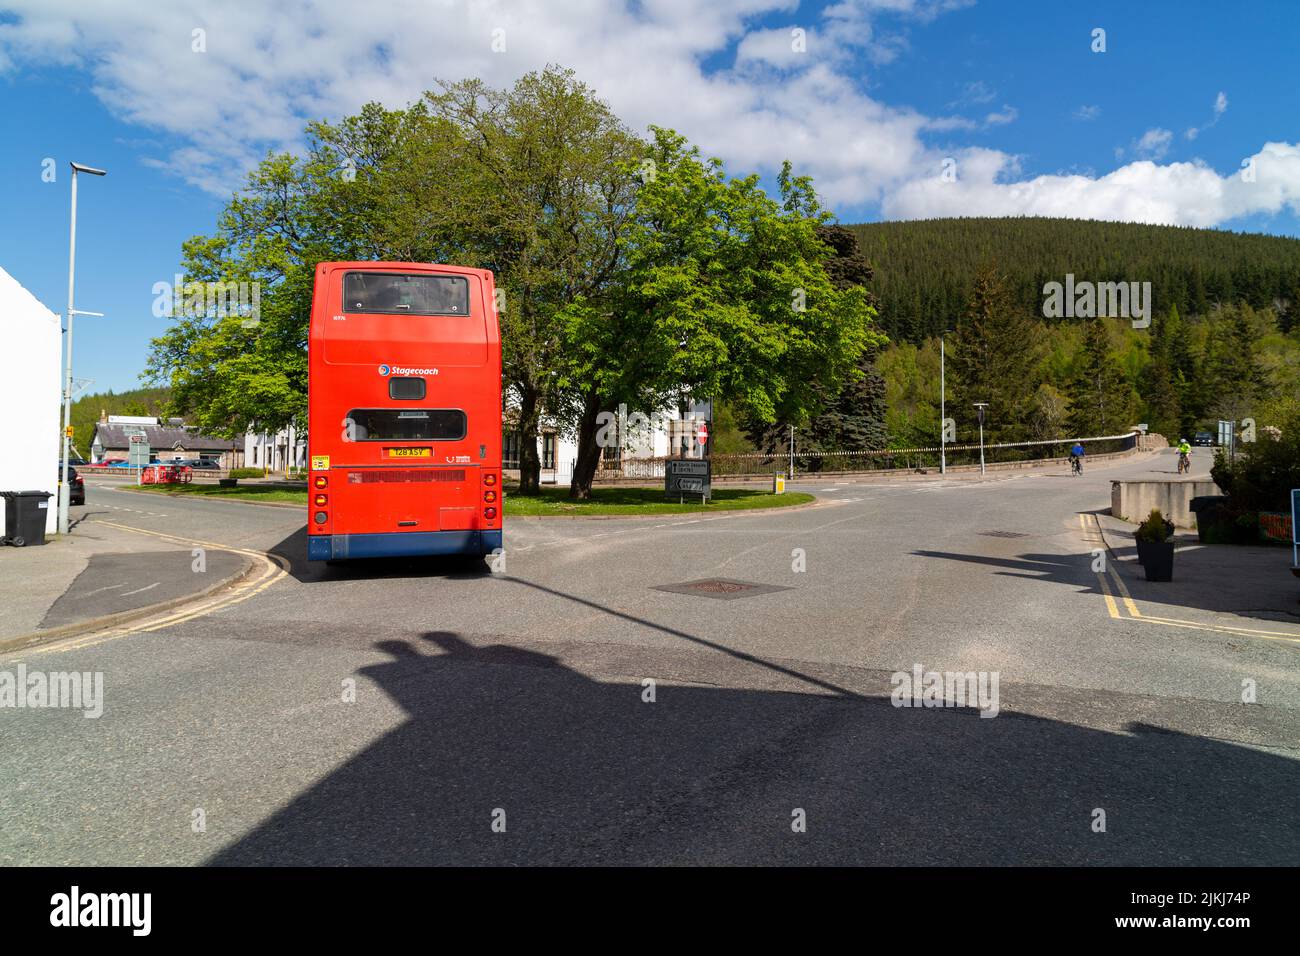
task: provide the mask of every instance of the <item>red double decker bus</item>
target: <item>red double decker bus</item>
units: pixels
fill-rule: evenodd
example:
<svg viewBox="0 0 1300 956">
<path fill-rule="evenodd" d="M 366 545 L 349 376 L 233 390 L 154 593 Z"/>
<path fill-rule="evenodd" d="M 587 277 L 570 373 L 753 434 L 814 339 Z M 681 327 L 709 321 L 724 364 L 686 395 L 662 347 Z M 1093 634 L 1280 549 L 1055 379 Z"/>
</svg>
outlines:
<svg viewBox="0 0 1300 956">
<path fill-rule="evenodd" d="M 317 265 L 309 334 L 309 474 L 308 560 L 446 554 L 486 555 L 502 546 L 501 449 L 502 434 L 501 359 L 493 275 L 490 271 L 423 263 L 342 262 Z"/>
</svg>

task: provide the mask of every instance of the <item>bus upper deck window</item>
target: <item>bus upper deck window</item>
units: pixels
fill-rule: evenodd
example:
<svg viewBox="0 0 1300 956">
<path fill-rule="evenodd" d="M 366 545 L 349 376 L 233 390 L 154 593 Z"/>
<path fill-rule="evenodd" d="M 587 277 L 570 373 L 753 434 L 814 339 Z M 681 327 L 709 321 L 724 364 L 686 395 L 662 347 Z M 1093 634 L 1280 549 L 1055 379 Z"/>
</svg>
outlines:
<svg viewBox="0 0 1300 956">
<path fill-rule="evenodd" d="M 426 274 L 410 275 L 370 272 L 348 272 L 344 277 L 343 308 L 344 312 L 428 315 L 469 315 L 469 294 L 467 277 L 461 276 Z"/>
</svg>

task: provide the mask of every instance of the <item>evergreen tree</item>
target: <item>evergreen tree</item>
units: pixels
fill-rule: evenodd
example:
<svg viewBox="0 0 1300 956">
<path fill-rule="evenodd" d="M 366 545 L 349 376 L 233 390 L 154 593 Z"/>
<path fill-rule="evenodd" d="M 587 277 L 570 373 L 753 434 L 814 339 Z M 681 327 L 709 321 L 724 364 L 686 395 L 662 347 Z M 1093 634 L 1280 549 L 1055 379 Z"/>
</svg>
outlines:
<svg viewBox="0 0 1300 956">
<path fill-rule="evenodd" d="M 1013 297 L 1006 276 L 995 264 L 987 264 L 977 271 L 962 320 L 958 324 L 947 363 L 953 391 L 948 414 L 958 420 L 968 434 L 976 428 L 975 402 L 988 402 L 985 417 L 985 436 L 991 441 L 1015 441 L 1028 439 L 1036 391 L 1040 381 L 1037 371 L 1043 350 L 1039 324 Z"/>
<path fill-rule="evenodd" d="M 1098 318 L 1090 321 L 1086 333 L 1081 367 L 1071 388 L 1072 411 L 1071 426 L 1077 437 L 1119 433 L 1132 425 L 1135 394 L 1116 357 L 1107 320 Z"/>
</svg>

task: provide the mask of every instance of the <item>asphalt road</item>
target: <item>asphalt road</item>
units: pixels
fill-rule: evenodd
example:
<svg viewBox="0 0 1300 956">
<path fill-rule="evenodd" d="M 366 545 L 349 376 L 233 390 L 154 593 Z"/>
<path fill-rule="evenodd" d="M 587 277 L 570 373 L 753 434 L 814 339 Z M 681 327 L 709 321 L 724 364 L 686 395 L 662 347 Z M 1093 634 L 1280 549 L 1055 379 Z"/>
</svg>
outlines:
<svg viewBox="0 0 1300 956">
<path fill-rule="evenodd" d="M 98 720 L 67 710 L 0 710 L 0 863 L 358 864 L 461 863 L 1295 864 L 1300 861 L 1300 639 L 1300 608 L 1224 608 L 1191 592 L 1127 579 L 1128 599 L 1096 571 L 1090 514 L 1108 507 L 1110 478 L 1173 474 L 1172 453 L 1070 476 L 1060 472 L 920 482 L 816 484 L 817 506 L 784 512 L 641 519 L 508 521 L 505 570 L 445 560 L 331 568 L 305 564 L 301 511 L 177 498 L 142 508 L 140 495 L 91 484 L 87 514 L 209 543 L 273 551 L 291 560 L 292 574 L 245 601 L 162 630 L 22 656 L 28 669 L 103 672 L 106 704 Z M 914 669 L 997 674 L 997 717 L 973 708 L 892 707 L 892 675 Z M 754 591 L 664 592 L 659 586 L 716 578 L 771 586 Z M 1256 703 L 1242 703 L 1243 680 L 1255 687 Z M 1198 449 L 1194 471 L 1207 471 L 1209 455 Z"/>
</svg>

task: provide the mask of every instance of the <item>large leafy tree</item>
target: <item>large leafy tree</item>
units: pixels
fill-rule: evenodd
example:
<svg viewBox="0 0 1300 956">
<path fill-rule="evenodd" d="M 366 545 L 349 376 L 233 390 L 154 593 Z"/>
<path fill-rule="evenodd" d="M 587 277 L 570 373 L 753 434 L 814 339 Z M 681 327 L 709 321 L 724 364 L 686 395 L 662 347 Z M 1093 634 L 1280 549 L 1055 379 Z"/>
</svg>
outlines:
<svg viewBox="0 0 1300 956">
<path fill-rule="evenodd" d="M 799 447 L 806 452 L 882 449 L 888 443 L 886 383 L 876 365 L 880 345 L 873 345 L 859 358 L 856 371 L 836 393 L 818 382 L 813 384 L 817 407 L 799 437 Z M 817 237 L 833 251 L 823 264 L 832 285 L 840 291 L 855 287 L 866 288 L 873 274 L 870 264 L 860 251 L 856 235 L 846 227 L 820 224 L 816 228 Z M 791 423 L 783 421 L 772 423 L 750 422 L 748 435 L 754 445 L 769 453 L 785 446 Z M 868 292 L 867 300 L 874 310 L 874 301 Z"/>
<path fill-rule="evenodd" d="M 433 261 L 489 268 L 496 272 L 501 308 L 504 377 L 522 435 L 524 491 L 537 488 L 539 467 L 535 437 L 545 409 L 563 419 L 571 410 L 566 341 L 575 303 L 598 299 L 620 266 L 619 236 L 634 196 L 634 173 L 645 146 L 569 71 L 552 67 L 523 76 L 510 90 L 496 90 L 477 80 L 442 85 L 409 109 L 391 112 L 372 104 L 338 124 L 312 124 L 307 157 L 273 156 L 264 161 L 223 213 L 216 234 L 185 243 L 185 271 L 198 281 L 257 280 L 263 284 L 261 324 L 251 329 L 238 318 L 177 316 L 170 330 L 155 341 L 146 375 L 172 384 L 174 406 L 211 430 L 233 435 L 249 427 L 274 428 L 304 416 L 306 399 L 306 336 L 314 265 L 330 259 Z"/>
<path fill-rule="evenodd" d="M 394 167 L 390 196 L 400 199 L 389 215 L 391 244 L 417 258 L 446 262 L 461 257 L 494 271 L 502 303 L 503 371 L 521 437 L 521 491 L 536 492 L 539 480 L 537 437 L 542 415 L 547 411 L 564 425 L 588 413 L 581 378 L 573 373 L 572 326 L 605 301 L 622 265 L 620 240 L 630 218 L 644 144 L 570 71 L 551 67 L 522 77 L 510 90 L 494 90 L 477 79 L 444 86 L 441 92 L 426 94 L 411 145 Z"/>
<path fill-rule="evenodd" d="M 620 239 L 622 267 L 615 282 L 599 296 L 588 297 L 568 312 L 572 322 L 567 343 L 575 365 L 565 383 L 579 394 L 578 455 L 571 494 L 587 496 L 600 452 L 597 441 L 600 412 L 610 412 L 621 402 L 651 411 L 682 394 L 725 401 L 744 418 L 765 422 L 803 420 L 819 405 L 819 389 L 834 394 L 855 375 L 863 352 L 885 340 L 871 328 L 874 311 L 861 287 L 836 288 L 825 269 L 832 250 L 818 237 L 817 226 L 824 218 L 809 179 L 783 170 L 779 203 L 760 188 L 757 175 L 728 178 L 719 159 L 704 160 L 678 133 L 653 127 L 653 141 L 641 162 L 641 181 L 630 223 Z"/>
</svg>

